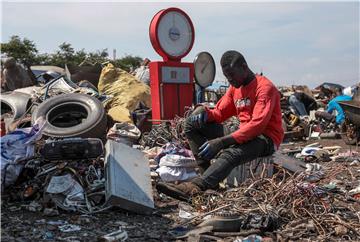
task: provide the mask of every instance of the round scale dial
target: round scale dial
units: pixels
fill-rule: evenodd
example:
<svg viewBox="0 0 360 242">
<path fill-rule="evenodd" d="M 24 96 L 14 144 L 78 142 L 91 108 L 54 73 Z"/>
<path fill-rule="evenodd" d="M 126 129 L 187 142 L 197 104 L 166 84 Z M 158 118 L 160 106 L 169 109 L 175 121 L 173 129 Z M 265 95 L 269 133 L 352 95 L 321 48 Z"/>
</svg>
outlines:
<svg viewBox="0 0 360 242">
<path fill-rule="evenodd" d="M 216 69 L 214 60 L 210 53 L 206 52 L 201 52 L 195 57 L 194 64 L 194 74 L 196 83 L 202 87 L 205 88 L 209 86 L 213 83 L 215 77 Z"/>
<path fill-rule="evenodd" d="M 186 13 L 181 10 L 177 8 L 171 8 L 162 10 L 155 15 L 151 22 L 150 27 L 150 39 L 152 44 L 154 48 L 164 59 L 179 60 L 183 57 L 188 54 L 192 47 L 194 40 L 194 28 L 191 21 L 189 17 Z"/>
</svg>

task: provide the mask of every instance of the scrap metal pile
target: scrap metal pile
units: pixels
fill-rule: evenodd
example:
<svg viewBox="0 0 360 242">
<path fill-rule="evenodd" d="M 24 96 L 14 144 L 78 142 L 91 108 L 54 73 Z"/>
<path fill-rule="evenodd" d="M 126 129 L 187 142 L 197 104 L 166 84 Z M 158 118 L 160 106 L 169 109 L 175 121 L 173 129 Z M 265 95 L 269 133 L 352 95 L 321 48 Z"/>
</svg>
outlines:
<svg viewBox="0 0 360 242">
<path fill-rule="evenodd" d="M 140 138 L 140 132 L 135 125 L 126 122 L 138 103 L 149 102 L 149 87 L 137 80 L 130 74 L 109 64 L 105 66 L 99 80 L 99 90 L 88 81 L 74 82 L 66 75 L 47 76 L 47 80 L 38 79 L 36 85 L 21 88 L 1 93 L 1 189 L 3 196 L 3 201 L 11 203 L 17 201 L 23 202 L 22 208 L 31 211 L 42 212 L 46 215 L 58 215 L 60 210 L 90 214 L 106 210 L 111 207 L 105 196 L 105 173 L 106 151 L 104 145 L 108 140 L 125 143 L 130 146 Z M 131 87 L 137 90 L 122 95 L 123 99 L 116 98 L 126 89 Z M 116 114 L 112 116 L 111 109 L 116 109 Z M 7 82 L 15 81 L 9 76 Z M 118 88 L 118 92 L 113 91 L 114 86 Z M 110 81 L 112 85 L 106 85 Z"/>
<path fill-rule="evenodd" d="M 53 159 L 49 160 L 39 154 L 35 157 L 16 164 L 23 165 L 23 169 L 15 184 L 11 185 L 6 189 L 5 198 L 10 201 L 24 201 L 23 208 L 30 211 L 38 212 L 42 212 L 46 215 L 50 215 L 54 216 L 59 214 L 58 207 L 65 211 L 75 211 L 86 214 L 94 213 L 108 209 L 110 207 L 105 205 L 105 192 L 104 161 L 101 157 L 103 150 L 101 140 L 95 139 L 87 139 L 86 142 L 96 142 L 99 147 L 95 154 L 90 154 L 88 158 L 72 157 L 68 159 Z M 80 150 L 85 141 L 80 139 L 77 145 L 73 140 L 66 145 L 70 145 Z M 48 145 L 58 146 L 58 142 L 52 142 Z M 2 181 L 6 181 L 6 168 Z"/>
<path fill-rule="evenodd" d="M 282 168 L 270 178 L 251 178 L 236 188 L 230 189 L 221 193 L 215 192 L 210 192 L 192 198 L 192 204 L 196 211 L 208 214 L 212 211 L 216 211 L 214 218 L 205 220 L 199 227 L 213 226 L 213 236 L 220 238 L 234 237 L 249 234 L 256 234 L 282 241 L 304 239 L 331 241 L 340 239 L 349 240 L 356 240 L 360 235 L 360 206 L 359 193 L 355 197 L 350 191 L 358 182 L 360 177 L 359 170 L 355 176 L 349 169 L 347 164 L 339 164 L 327 167 L 323 170 L 326 175 L 320 182 L 314 183 L 309 182 L 306 173 L 292 174 Z M 201 221 L 201 217 L 196 217 L 190 221 L 196 225 Z M 225 222 L 230 219 L 234 221 L 231 226 Z"/>
<path fill-rule="evenodd" d="M 8 201 L 24 201 L 23 208 L 31 211 L 42 212 L 46 215 L 59 215 L 58 207 L 66 211 L 77 211 L 83 213 L 91 213 L 102 211 L 105 207 L 105 197 L 104 158 L 103 160 L 104 150 L 102 140 L 98 138 L 45 138 L 41 136 L 45 132 L 53 132 L 54 130 L 46 129 L 46 123 L 41 119 L 29 128 L 18 129 L 2 137 L 1 178 L 2 191 L 4 192 L 3 200 Z M 105 133 L 105 128 L 98 130 Z"/>
<path fill-rule="evenodd" d="M 123 208 L 140 214 L 145 213 L 154 208 L 150 182 L 148 162 L 139 150 L 132 148 L 132 144 L 140 139 L 141 132 L 132 122 L 131 115 L 138 107 L 149 106 L 150 98 L 150 88 L 128 73 L 107 63 L 99 75 L 101 79 L 93 80 L 98 88 L 88 81 L 73 82 L 67 74 L 59 73 L 55 76 L 48 76 L 43 80 L 38 78 L 34 86 L 25 86 L 1 93 L 1 186 L 3 215 L 15 213 L 18 215 L 8 217 L 2 225 L 2 237 L 6 237 L 9 241 L 15 239 L 35 240 L 42 239 L 62 239 L 68 233 L 75 233 L 85 228 L 68 221 L 47 221 L 40 223 L 57 226 L 56 231 L 42 230 L 36 233 L 18 235 L 19 220 L 26 219 L 23 224 L 29 224 L 33 228 L 24 230 L 36 231 L 39 225 L 35 220 L 38 215 L 46 217 L 60 217 L 64 215 L 79 214 L 86 216 L 94 216 L 118 205 Z M 127 239 L 127 233 L 124 229 L 116 230 L 111 226 L 112 231 L 107 230 L 110 234 L 100 231 L 94 235 L 106 241 L 117 239 Z M 7 75 L 8 83 L 16 81 Z M 132 164 L 138 162 L 136 169 L 132 169 Z M 79 237 L 90 239 L 87 235 Z M 22 218 L 30 213 L 29 218 Z M 144 195 L 145 188 L 148 193 Z M 126 181 L 124 174 L 128 176 Z"/>
<path fill-rule="evenodd" d="M 148 147 L 152 148 L 157 146 L 161 147 L 165 145 L 170 142 L 178 142 L 185 147 L 187 146 L 187 142 L 183 132 L 183 123 L 184 119 L 188 116 L 191 111 L 192 110 L 188 110 L 183 117 L 176 117 L 172 120 L 161 123 L 157 125 L 153 125 L 152 129 L 148 132 L 144 132 L 141 137 L 139 144 L 144 147 Z"/>
<path fill-rule="evenodd" d="M 198 176 L 197 165 L 184 134 L 184 121 L 194 109 L 188 108 L 183 117 L 176 117 L 172 120 L 161 121 L 154 120 L 151 128 L 145 126 L 150 124 L 150 88 L 127 73 L 109 64 L 103 68 L 97 88 L 88 82 L 75 83 L 65 76 L 51 77 L 39 85 L 19 89 L 1 96 L 2 109 L 1 146 L 1 183 L 4 203 L 9 211 L 27 210 L 49 216 L 60 216 L 64 211 L 88 216 L 106 211 L 114 205 L 136 213 L 154 213 L 154 202 L 158 209 L 153 217 L 171 218 L 178 225 L 162 238 L 183 239 L 193 237 L 211 240 L 246 241 L 253 240 L 257 241 L 276 240 L 282 241 L 307 239 L 328 241 L 339 240 L 357 240 L 360 236 L 360 156 L 358 152 L 344 151 L 344 146 L 314 144 L 308 145 L 297 142 L 314 139 L 334 139 L 345 135 L 357 143 L 360 124 L 354 122 L 359 106 L 355 106 L 355 112 L 346 112 L 345 132 L 336 122 L 312 115 L 300 115 L 290 107 L 286 88 L 279 88 L 283 94 L 283 125 L 286 132 L 286 139 L 280 150 L 272 157 L 261 158 L 234 169 L 237 184 L 231 182 L 229 177 L 218 191 L 208 191 L 191 199 L 190 205 L 176 202 L 177 211 L 161 210 L 175 201 L 151 188 L 160 180 L 167 182 L 182 182 Z M 323 110 L 331 95 L 330 89 L 321 88 L 315 99 L 318 104 L 317 110 Z M 225 122 L 232 132 L 240 125 L 237 118 L 232 118 Z M 128 237 L 122 228 L 114 234 L 120 234 L 123 241 Z M 67 224 L 70 229 L 78 229 L 75 225 Z M 303 92 L 313 95 L 310 91 L 303 87 Z M 112 234 L 106 241 L 115 241 Z M 256 162 L 255 170 L 251 165 Z"/>
<path fill-rule="evenodd" d="M 307 86 L 278 87 L 281 94 L 281 105 L 283 116 L 283 127 L 285 131 L 285 141 L 293 140 L 298 141 L 309 139 L 339 139 L 343 138 L 346 144 L 355 144 L 358 140 L 358 132 L 359 122 L 357 116 L 353 114 L 358 112 L 360 105 L 359 101 L 360 99 L 359 84 L 345 88 L 338 84 L 324 83 L 311 91 Z M 329 114 L 334 112 L 335 108 L 338 116 L 339 110 L 332 105 L 332 109 L 328 106 L 330 102 L 334 103 L 336 97 L 341 96 L 341 100 L 352 100 L 350 101 L 336 101 L 341 107 L 346 114 L 345 122 L 340 121 L 340 117 Z M 302 112 L 298 105 L 302 105 L 305 109 Z"/>
</svg>

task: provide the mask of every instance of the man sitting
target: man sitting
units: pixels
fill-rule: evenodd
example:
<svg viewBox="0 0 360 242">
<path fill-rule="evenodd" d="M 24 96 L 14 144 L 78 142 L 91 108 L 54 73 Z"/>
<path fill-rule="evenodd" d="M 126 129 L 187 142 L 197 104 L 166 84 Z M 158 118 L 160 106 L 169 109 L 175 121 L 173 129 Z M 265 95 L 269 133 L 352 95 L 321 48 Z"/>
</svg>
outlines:
<svg viewBox="0 0 360 242">
<path fill-rule="evenodd" d="M 282 141 L 284 134 L 280 104 L 280 93 L 270 80 L 263 76 L 255 75 L 249 68 L 242 54 L 236 51 L 227 51 L 222 55 L 221 64 L 223 73 L 231 85 L 227 92 L 218 102 L 215 109 L 211 110 L 205 106 L 198 107 L 186 121 L 184 130 L 190 146 L 199 166 L 203 171 L 202 175 L 188 182 L 176 184 L 158 182 L 157 190 L 175 198 L 188 201 L 191 196 L 206 190 L 216 188 L 221 181 L 228 176 L 234 168 L 244 163 L 249 162 L 259 157 L 271 155 L 279 146 Z M 240 123 L 239 129 L 232 133 L 221 123 L 231 117 L 236 115 L 239 119 Z"/>
<path fill-rule="evenodd" d="M 318 118 L 323 118 L 328 121 L 334 121 L 335 119 L 336 124 L 340 125 L 344 122 L 345 118 L 344 112 L 338 102 L 345 101 L 351 101 L 352 97 L 347 95 L 343 95 L 341 89 L 336 89 L 335 92 L 336 97 L 331 100 L 328 104 L 328 106 L 326 112 L 317 111 L 314 115 Z M 336 115 L 331 114 L 336 110 Z"/>
</svg>

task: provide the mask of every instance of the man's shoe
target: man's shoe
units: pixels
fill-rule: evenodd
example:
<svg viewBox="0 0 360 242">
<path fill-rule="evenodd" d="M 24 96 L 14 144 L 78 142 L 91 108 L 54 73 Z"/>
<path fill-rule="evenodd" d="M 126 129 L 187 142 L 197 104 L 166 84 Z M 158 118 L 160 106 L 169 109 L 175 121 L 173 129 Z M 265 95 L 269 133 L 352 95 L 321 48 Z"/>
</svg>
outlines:
<svg viewBox="0 0 360 242">
<path fill-rule="evenodd" d="M 184 182 L 177 185 L 170 183 L 159 182 L 156 186 L 158 192 L 161 192 L 167 195 L 176 199 L 188 202 L 192 196 L 196 195 L 202 192 L 202 191 L 199 186 L 191 182 Z"/>
</svg>

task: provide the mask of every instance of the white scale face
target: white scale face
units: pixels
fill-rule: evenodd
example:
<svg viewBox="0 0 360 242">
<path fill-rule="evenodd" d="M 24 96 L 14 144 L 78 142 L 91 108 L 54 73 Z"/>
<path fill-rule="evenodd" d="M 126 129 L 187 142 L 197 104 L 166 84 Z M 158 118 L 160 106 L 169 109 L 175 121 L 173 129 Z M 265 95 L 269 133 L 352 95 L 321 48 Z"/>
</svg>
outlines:
<svg viewBox="0 0 360 242">
<path fill-rule="evenodd" d="M 164 52 L 165 52 L 169 55 L 176 57 L 180 56 L 187 52 L 191 47 L 193 35 L 192 29 L 190 24 L 187 18 L 182 14 L 178 12 L 174 11 L 170 11 L 163 16 L 159 21 L 157 32 L 158 40 L 159 38 L 159 43 Z"/>
<path fill-rule="evenodd" d="M 201 87 L 205 88 L 211 85 L 214 80 L 215 76 L 216 69 L 214 60 L 212 56 L 207 52 L 200 52 L 196 57 L 194 61 L 195 80 Z"/>
</svg>

